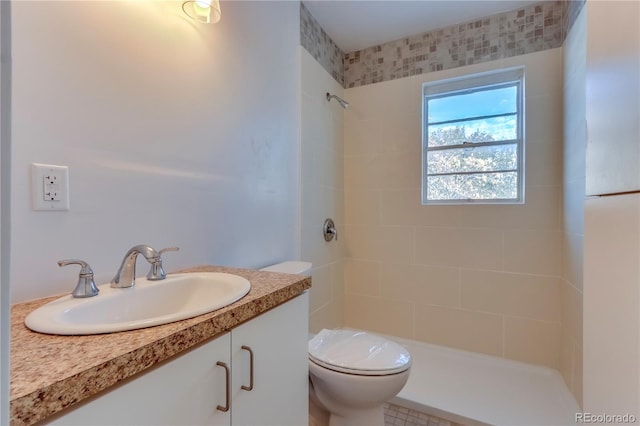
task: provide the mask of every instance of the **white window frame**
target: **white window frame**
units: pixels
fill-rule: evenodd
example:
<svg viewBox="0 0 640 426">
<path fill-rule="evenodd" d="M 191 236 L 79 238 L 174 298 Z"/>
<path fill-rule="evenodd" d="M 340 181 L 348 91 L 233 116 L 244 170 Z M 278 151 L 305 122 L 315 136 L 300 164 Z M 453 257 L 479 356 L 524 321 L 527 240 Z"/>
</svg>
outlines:
<svg viewBox="0 0 640 426">
<path fill-rule="evenodd" d="M 525 204 L 525 139 L 524 124 L 525 120 L 524 101 L 524 66 L 464 76 L 423 84 L 422 103 L 423 111 L 422 154 L 422 205 L 445 204 Z M 428 175 L 428 152 L 435 150 L 459 149 L 468 146 L 464 144 L 435 147 L 428 147 L 429 128 L 428 113 L 428 100 L 432 98 L 477 91 L 493 86 L 499 86 L 515 85 L 517 89 L 517 135 L 515 140 L 488 142 L 477 142 L 473 145 L 478 147 L 505 144 L 517 144 L 517 197 L 512 199 L 445 199 L 429 200 L 427 192 L 429 176 L 439 176 L 447 174 Z M 474 172 L 468 174 L 479 174 L 496 173 L 492 172 Z M 449 175 L 459 175 L 468 173 L 452 173 Z"/>
</svg>

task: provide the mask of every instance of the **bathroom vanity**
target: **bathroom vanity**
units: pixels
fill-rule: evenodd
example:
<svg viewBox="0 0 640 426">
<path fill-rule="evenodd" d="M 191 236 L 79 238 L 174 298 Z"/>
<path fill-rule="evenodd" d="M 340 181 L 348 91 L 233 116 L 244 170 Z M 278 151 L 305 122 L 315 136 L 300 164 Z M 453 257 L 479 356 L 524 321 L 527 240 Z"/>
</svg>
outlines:
<svg viewBox="0 0 640 426">
<path fill-rule="evenodd" d="M 218 267 L 199 267 L 192 270 L 227 272 L 243 276 L 251 282 L 252 288 L 245 297 L 229 306 L 201 316 L 156 327 L 110 334 L 82 336 L 55 336 L 32 332 L 23 325 L 24 315 L 53 298 L 15 305 L 12 310 L 12 341 L 11 425 L 26 425 L 41 422 L 48 424 L 130 424 L 295 425 L 308 423 L 307 392 L 308 384 L 307 347 L 308 296 L 304 291 L 312 286 L 310 277 L 269 272 Z"/>
</svg>

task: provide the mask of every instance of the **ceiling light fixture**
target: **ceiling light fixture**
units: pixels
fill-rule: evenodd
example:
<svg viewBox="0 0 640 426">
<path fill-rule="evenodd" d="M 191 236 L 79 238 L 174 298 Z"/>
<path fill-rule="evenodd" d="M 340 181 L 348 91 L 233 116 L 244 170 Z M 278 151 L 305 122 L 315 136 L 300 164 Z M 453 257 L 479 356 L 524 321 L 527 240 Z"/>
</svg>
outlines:
<svg viewBox="0 0 640 426">
<path fill-rule="evenodd" d="M 220 21 L 221 17 L 221 10 L 219 0 L 189 0 L 182 3 L 182 8 L 186 15 L 199 22 L 208 24 L 211 23 L 216 23 Z"/>
</svg>

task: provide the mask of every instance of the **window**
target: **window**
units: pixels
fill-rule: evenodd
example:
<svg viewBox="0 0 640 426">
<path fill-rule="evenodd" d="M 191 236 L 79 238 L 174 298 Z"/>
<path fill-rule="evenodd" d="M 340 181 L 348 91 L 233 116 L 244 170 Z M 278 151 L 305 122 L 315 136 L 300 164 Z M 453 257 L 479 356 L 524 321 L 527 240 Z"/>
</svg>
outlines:
<svg viewBox="0 0 640 426">
<path fill-rule="evenodd" d="M 504 203 L 524 203 L 524 188 L 523 89 L 524 69 L 516 68 L 423 84 L 423 161 L 422 198 L 423 204 Z"/>
</svg>

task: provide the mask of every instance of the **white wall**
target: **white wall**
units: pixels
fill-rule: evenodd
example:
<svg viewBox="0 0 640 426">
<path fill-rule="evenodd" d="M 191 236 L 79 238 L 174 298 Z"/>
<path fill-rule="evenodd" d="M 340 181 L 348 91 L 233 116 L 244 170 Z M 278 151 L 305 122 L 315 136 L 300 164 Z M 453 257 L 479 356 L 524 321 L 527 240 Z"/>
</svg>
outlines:
<svg viewBox="0 0 640 426">
<path fill-rule="evenodd" d="M 156 248 L 177 245 L 182 251 L 164 255 L 167 271 L 198 264 L 216 264 L 247 267 L 257 267 L 298 256 L 298 180 L 300 84 L 299 50 L 299 5 L 294 2 L 222 2 L 222 20 L 216 25 L 202 26 L 184 16 L 179 2 L 73 2 L 15 2 L 13 9 L 13 71 L 12 296 L 13 303 L 72 290 L 79 271 L 55 265 L 58 259 L 81 258 L 91 263 L 99 283 L 110 281 L 128 247 L 145 242 Z M 30 164 L 36 162 L 70 166 L 70 212 L 35 212 L 30 209 Z M 139 261 L 139 275 L 148 269 Z"/>
<path fill-rule="evenodd" d="M 10 113 L 10 76 L 11 72 L 10 13 L 10 2 L 2 2 L 0 6 L 0 48 L 2 59 L 0 66 L 0 424 L 9 424 L 10 344 L 10 311 L 9 248 L 10 212 L 9 208 L 10 194 L 10 125 L 9 121 Z"/>
<path fill-rule="evenodd" d="M 588 412 L 640 416 L 640 188 L 638 116 L 640 112 L 640 31 L 637 24 L 640 13 L 640 4 L 636 2 L 606 2 L 588 1 L 582 14 L 586 13 L 586 108 L 587 130 L 586 165 L 586 194 L 614 194 L 621 191 L 629 190 L 635 193 L 587 197 L 584 206 L 584 410 Z"/>
<path fill-rule="evenodd" d="M 310 331 L 316 332 L 323 328 L 335 328 L 343 325 L 345 236 L 344 231 L 344 179 L 343 136 L 344 116 L 350 110 L 343 110 L 334 99 L 328 103 L 326 96 L 327 91 L 342 97 L 344 90 L 331 76 L 304 48 L 300 46 L 302 71 L 301 140 L 301 186 L 302 190 L 301 227 L 301 259 L 313 262 L 313 283 L 310 300 Z M 333 218 L 338 232 L 338 240 L 327 242 L 323 238 L 322 228 L 326 218 Z"/>
</svg>

